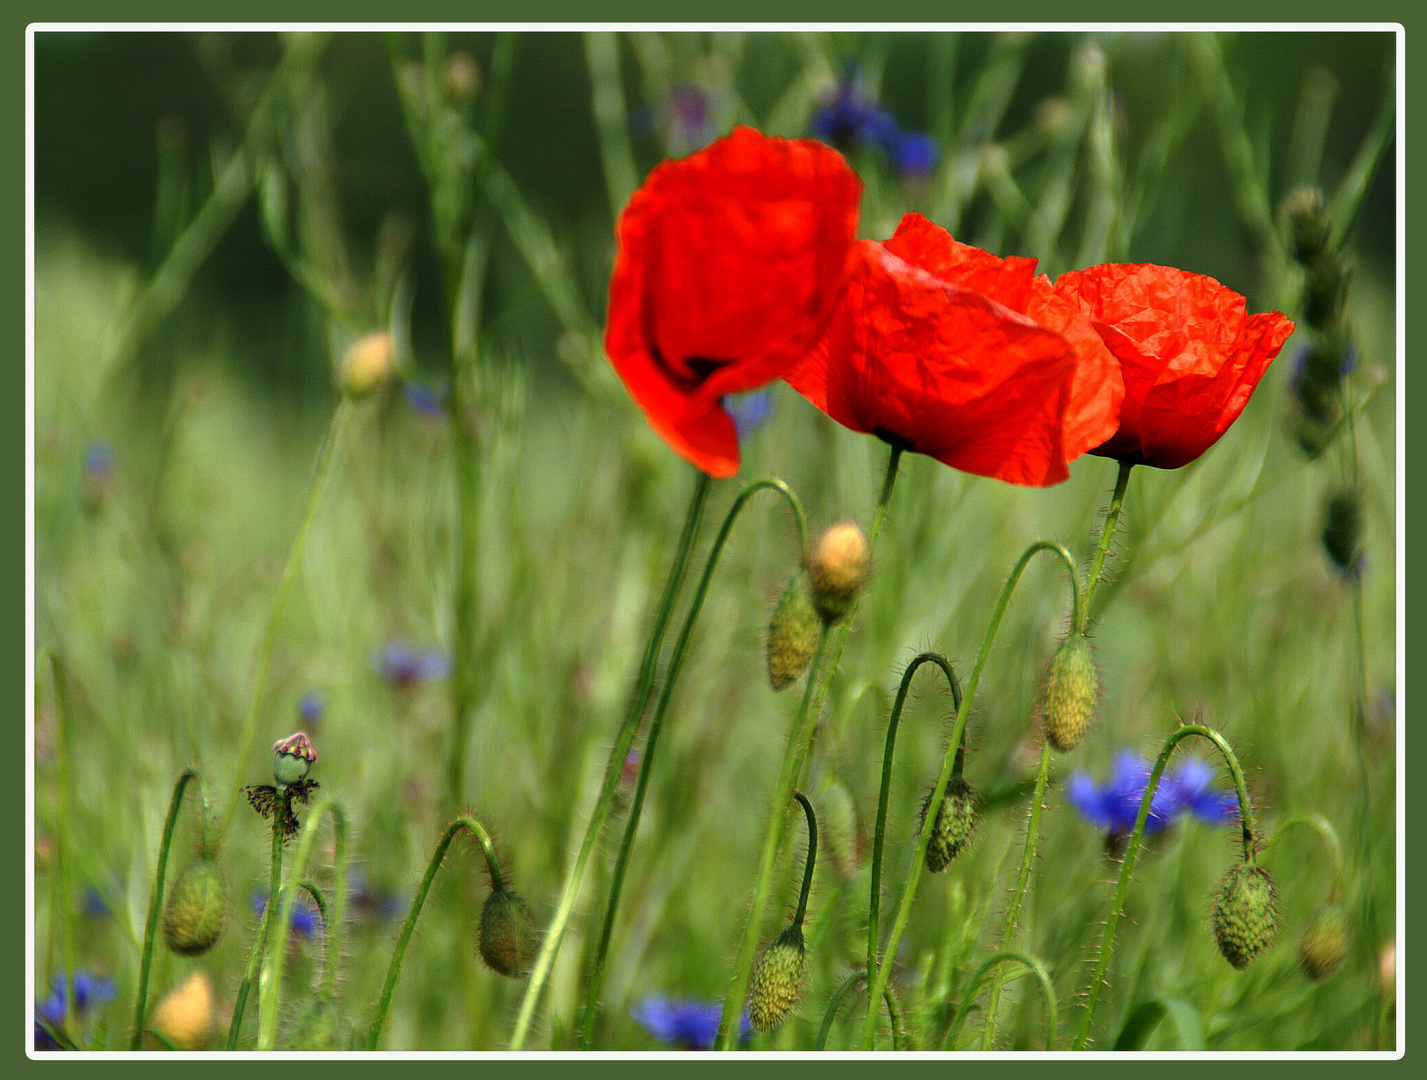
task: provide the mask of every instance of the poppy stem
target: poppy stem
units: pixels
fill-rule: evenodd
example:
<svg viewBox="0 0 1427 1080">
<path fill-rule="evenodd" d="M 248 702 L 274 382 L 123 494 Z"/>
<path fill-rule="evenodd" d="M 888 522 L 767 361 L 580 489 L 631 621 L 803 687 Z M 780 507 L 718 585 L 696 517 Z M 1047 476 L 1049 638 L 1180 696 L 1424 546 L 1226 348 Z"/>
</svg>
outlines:
<svg viewBox="0 0 1427 1080">
<path fill-rule="evenodd" d="M 254 976 L 260 973 L 259 965 L 265 956 L 271 936 L 271 928 L 275 920 L 280 887 L 285 838 L 284 823 L 289 815 L 291 794 L 284 786 L 275 792 L 272 818 L 272 836 L 269 887 L 260 922 L 239 989 L 228 1036 L 227 1050 L 235 1049 Z M 263 998 L 268 991 L 265 979 L 270 969 L 264 964 L 259 981 L 259 1004 L 260 1018 L 263 1008 Z"/>
<path fill-rule="evenodd" d="M 1331 867 L 1330 889 L 1327 900 L 1334 902 L 1340 894 L 1343 879 L 1344 863 L 1341 844 L 1334 828 L 1322 814 L 1315 813 L 1289 819 L 1279 824 L 1260 855 L 1262 861 L 1267 862 L 1271 853 L 1284 834 L 1294 827 L 1308 828 L 1318 833 L 1330 855 Z"/>
<path fill-rule="evenodd" d="M 1097 548 L 1089 571 L 1085 580 L 1084 598 L 1076 614 L 1075 632 L 1084 633 L 1090 602 L 1100 582 L 1104 566 L 1122 511 L 1133 463 L 1121 461 L 1119 467 L 1115 487 L 1101 529 Z"/>
<path fill-rule="evenodd" d="M 810 802 L 802 792 L 794 792 L 794 798 L 804 810 L 808 828 L 808 846 L 801 889 L 791 926 L 801 928 L 805 918 L 815 867 L 818 839 L 816 817 Z"/>
<path fill-rule="evenodd" d="M 1046 1050 L 1053 1050 L 1058 1028 L 1058 1005 L 1054 985 L 1044 964 L 1034 956 L 1012 950 L 1002 950 L 994 954 L 985 961 L 968 983 L 961 1002 L 943 1041 L 943 1049 L 953 1050 L 955 1040 L 965 1022 L 980 986 L 992 968 L 1009 960 L 1017 961 L 1026 967 L 1036 978 L 1041 987 L 1045 1005 L 1047 1024 Z"/>
<path fill-rule="evenodd" d="M 675 599 L 683 582 L 712 482 L 707 474 L 699 472 L 671 568 L 624 718 L 608 760 L 603 784 L 576 858 L 569 869 L 554 915 L 545 933 L 524 993 L 508 1048 L 522 1050 L 542 990 L 548 980 L 565 931 L 571 917 L 596 846 L 611 809 L 625 762 L 652 687 L 655 670 Z"/>
<path fill-rule="evenodd" d="M 800 501 L 786 482 L 776 478 L 762 478 L 746 485 L 728 511 L 710 550 L 679 635 L 673 647 L 642 751 L 636 786 L 610 884 L 601 933 L 596 951 L 580 1027 L 579 1049 L 588 1049 L 596 1016 L 613 926 L 632 847 L 639 823 L 659 738 L 674 689 L 680 674 L 694 627 L 700 614 L 719 560 L 737 518 L 754 495 L 764 490 L 776 491 L 783 496 L 792 510 L 798 531 L 799 559 L 805 563 L 808 549 L 806 516 Z"/>
<path fill-rule="evenodd" d="M 1095 967 L 1088 987 L 1086 1004 L 1073 1045 L 1074 1050 L 1083 1050 L 1089 1039 L 1095 1011 L 1104 981 L 1118 923 L 1155 794 L 1171 754 L 1180 741 L 1192 735 L 1209 740 L 1223 756 L 1235 785 L 1241 817 L 1243 859 L 1247 862 L 1253 861 L 1255 836 L 1252 810 L 1242 769 L 1233 749 L 1220 733 L 1204 725 L 1181 725 L 1167 738 L 1150 774 L 1141 800 L 1136 822 L 1125 847 L 1113 903 L 1104 926 Z"/>
</svg>

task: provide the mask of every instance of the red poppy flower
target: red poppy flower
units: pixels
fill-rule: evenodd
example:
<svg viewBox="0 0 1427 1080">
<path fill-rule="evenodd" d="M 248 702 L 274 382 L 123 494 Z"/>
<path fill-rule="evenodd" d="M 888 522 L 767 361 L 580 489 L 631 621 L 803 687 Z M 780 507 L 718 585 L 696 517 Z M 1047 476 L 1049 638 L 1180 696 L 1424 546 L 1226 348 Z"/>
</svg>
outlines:
<svg viewBox="0 0 1427 1080">
<path fill-rule="evenodd" d="M 659 165 L 627 204 L 617 226 L 619 249 L 610 286 L 606 350 L 615 369 L 653 427 L 675 451 L 709 474 L 723 478 L 737 471 L 740 453 L 734 423 L 720 405 L 724 395 L 755 388 L 780 376 L 806 353 L 822 332 L 847 271 L 862 185 L 838 152 L 814 141 L 771 138 L 742 126 L 694 155 Z"/>
<path fill-rule="evenodd" d="M 1054 290 L 1089 319 L 1122 368 L 1126 390 L 1117 433 L 1090 452 L 1129 463 L 1172 469 L 1194 461 L 1215 443 L 1239 416 L 1269 365 L 1295 327 L 1281 312 L 1246 315 L 1246 299 L 1211 278 L 1163 266 L 1106 264 L 1060 276 Z"/>
<path fill-rule="evenodd" d="M 934 457 L 961 470 L 1022 485 L 1047 486 L 1068 478 L 1066 463 L 1114 433 L 1123 388 L 1115 362 L 1088 323 L 1035 272 L 1035 259 L 999 257 L 960 243 L 920 215 L 907 215 L 885 245 L 862 241 L 843 300 L 813 354 L 785 377 L 799 392 L 845 426 Z"/>
</svg>

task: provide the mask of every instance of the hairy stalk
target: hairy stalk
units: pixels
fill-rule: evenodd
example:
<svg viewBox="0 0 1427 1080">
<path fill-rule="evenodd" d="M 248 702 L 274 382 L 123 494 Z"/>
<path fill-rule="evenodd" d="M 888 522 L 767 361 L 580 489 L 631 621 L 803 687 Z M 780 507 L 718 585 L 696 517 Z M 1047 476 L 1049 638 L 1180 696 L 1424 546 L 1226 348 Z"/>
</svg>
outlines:
<svg viewBox="0 0 1427 1080">
<path fill-rule="evenodd" d="M 895 743 L 903 708 L 915 672 L 923 663 L 934 663 L 944 672 L 951 690 L 954 710 L 959 711 L 962 703 L 961 689 L 951 663 L 939 653 L 925 652 L 920 654 L 908 665 L 901 678 L 889 719 L 885 745 L 872 852 L 867 950 L 867 977 L 870 983 L 876 979 L 878 963 L 879 915 L 882 866 Z M 934 815 L 937 804 L 928 803 L 928 814 Z M 870 1009 L 875 998 L 869 1001 Z"/>
<path fill-rule="evenodd" d="M 833 1024 L 847 997 L 855 990 L 868 984 L 866 972 L 855 972 L 846 979 L 834 993 L 825 1012 L 813 1049 L 818 1052 L 824 1050 Z M 893 1050 L 901 1050 L 908 1047 L 908 1043 L 904 1020 L 895 995 L 890 986 L 883 992 L 892 1032 Z"/>
<path fill-rule="evenodd" d="M 289 869 L 289 882 L 302 881 L 322 818 L 329 813 L 333 816 L 337 873 L 334 889 L 331 919 L 326 921 L 327 958 L 320 997 L 325 1001 L 331 991 L 341 928 L 344 919 L 347 888 L 346 821 L 341 808 L 327 796 L 323 796 L 308 816 Z M 298 889 L 283 887 L 280 902 L 274 899 L 277 894 L 269 891 L 268 908 L 279 905 L 276 927 L 267 933 L 272 946 L 265 950 L 260 979 L 259 1032 L 257 1050 L 273 1050 L 275 1045 L 277 1018 L 291 917 Z"/>
<path fill-rule="evenodd" d="M 744 927 L 730 988 L 726 996 L 714 1048 L 728 1050 L 734 1041 L 753 964 L 762 918 L 771 892 L 777 857 L 786 834 L 788 818 L 785 810 L 807 762 L 815 727 L 860 603 L 860 596 L 846 616 L 830 634 L 824 627 L 816 654 L 806 677 L 807 683 L 789 744 L 773 805 L 779 808 L 771 816 L 760 862 L 760 870 L 752 905 Z M 891 448 L 868 539 L 869 552 L 875 553 L 876 542 L 883 526 L 904 448 L 895 445 Z"/>
<path fill-rule="evenodd" d="M 943 1049 L 950 1050 L 955 1049 L 955 1040 L 966 1020 L 978 989 L 992 968 L 1011 960 L 1021 963 L 1037 980 L 1041 988 L 1045 1006 L 1047 1029 L 1045 1050 L 1053 1050 L 1058 1030 L 1058 1005 L 1053 983 L 1043 963 L 1033 956 L 1013 950 L 1003 950 L 994 954 L 983 963 L 970 981 L 950 1027 L 942 1043 Z"/>
<path fill-rule="evenodd" d="M 414 929 L 435 877 L 456 834 L 463 829 L 470 831 L 480 842 L 490 875 L 492 891 L 504 890 L 504 881 L 490 836 L 477 820 L 464 814 L 448 826 L 439 840 L 424 876 L 417 889 L 401 933 L 394 948 L 386 980 L 370 1027 L 366 1049 L 374 1052 L 378 1047 L 381 1034 Z"/>
<path fill-rule="evenodd" d="M 267 674 L 281 616 L 304 555 L 307 539 L 315 513 L 332 472 L 334 460 L 353 407 L 352 400 L 344 396 L 339 402 L 320 446 L 304 512 L 284 567 L 258 653 L 233 781 L 233 793 L 214 836 L 219 840 L 225 835 L 242 794 L 241 782 L 248 768 L 254 744 Z"/>
<path fill-rule="evenodd" d="M 675 686 L 679 677 L 690 640 L 720 558 L 736 519 L 754 495 L 763 490 L 772 490 L 782 495 L 791 509 L 797 526 L 800 562 L 806 562 L 808 543 L 806 516 L 798 497 L 785 482 L 776 478 L 762 478 L 751 482 L 741 491 L 730 508 L 710 550 L 679 635 L 674 644 L 643 749 L 636 786 L 609 888 L 602 928 L 595 955 L 579 1032 L 579 1049 L 588 1049 L 599 1004 L 607 955 L 628 862 L 640 819 L 659 738 Z"/>
<path fill-rule="evenodd" d="M 272 835 L 268 894 L 259 925 L 240 986 L 231 1022 L 226 1048 L 231 1050 L 235 1048 L 255 974 L 259 975 L 258 983 L 260 1016 L 263 1008 L 263 1000 L 269 990 L 265 977 L 270 970 L 265 966 L 259 968 L 267 952 L 273 924 L 276 920 L 285 842 L 283 824 L 289 812 L 290 794 L 285 788 L 277 790 L 272 817 Z"/>
<path fill-rule="evenodd" d="M 548 980 L 600 836 L 613 804 L 621 773 L 652 686 L 660 650 L 676 598 L 684 580 L 695 539 L 711 487 L 711 478 L 699 471 L 678 544 L 626 713 L 606 766 L 603 784 L 577 855 L 568 872 L 552 919 L 543 936 L 541 946 L 527 983 L 508 1049 L 522 1049 L 541 993 Z"/>
<path fill-rule="evenodd" d="M 1047 540 L 1040 540 L 1030 545 L 1021 557 L 1004 585 L 963 694 L 938 779 L 932 792 L 931 805 L 937 806 L 944 797 L 964 735 L 971 705 L 992 646 L 1015 588 L 1031 559 L 1041 551 L 1052 552 L 1065 565 L 1072 589 L 1073 625 L 1084 625 L 1084 601 L 1079 586 L 1074 559 L 1063 545 Z M 895 955 L 910 917 L 910 911 L 924 867 L 925 855 L 935 823 L 935 815 L 928 814 L 922 825 L 908 876 L 884 954 L 889 957 Z M 870 996 L 875 1000 L 886 987 L 890 972 L 889 965 L 881 964 L 871 985 Z M 875 1031 L 875 1014 L 869 1014 L 862 1038 L 862 1049 L 872 1050 Z"/>
<path fill-rule="evenodd" d="M 162 833 L 141 954 L 140 973 L 135 1009 L 135 1018 L 129 1049 L 140 1050 L 144 1026 L 154 943 L 164 895 L 164 887 L 168 859 L 185 790 L 190 781 L 198 779 L 198 773 L 191 768 L 185 770 L 176 781 Z M 56 670 L 57 683 L 60 672 Z"/>
<path fill-rule="evenodd" d="M 1095 555 L 1085 581 L 1083 604 L 1077 610 L 1074 632 L 1084 633 L 1091 600 L 1099 585 L 1104 566 L 1122 511 L 1133 463 L 1120 462 L 1115 486 L 1101 531 Z"/>
<path fill-rule="evenodd" d="M 1234 783 L 1240 809 L 1242 850 L 1245 861 L 1253 857 L 1255 836 L 1251 805 L 1243 772 L 1232 748 L 1220 733 L 1204 725 L 1193 724 L 1180 726 L 1167 739 L 1148 778 L 1135 825 L 1126 844 L 1113 903 L 1102 934 L 1095 967 L 1087 992 L 1087 1000 L 1073 1046 L 1077 1050 L 1084 1049 L 1090 1035 L 1094 1014 L 1108 967 L 1116 930 L 1154 796 L 1171 754 L 1180 741 L 1192 735 L 1206 739 L 1216 747 L 1224 759 Z"/>
</svg>

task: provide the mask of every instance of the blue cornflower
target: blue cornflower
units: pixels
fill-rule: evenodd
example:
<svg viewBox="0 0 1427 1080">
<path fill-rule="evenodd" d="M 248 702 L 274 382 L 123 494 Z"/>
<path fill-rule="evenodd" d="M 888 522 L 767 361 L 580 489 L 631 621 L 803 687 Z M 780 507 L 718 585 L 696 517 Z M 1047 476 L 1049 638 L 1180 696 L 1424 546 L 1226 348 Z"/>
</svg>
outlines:
<svg viewBox="0 0 1427 1080">
<path fill-rule="evenodd" d="M 772 391 L 765 389 L 726 397 L 723 403 L 725 409 L 733 420 L 739 441 L 742 442 L 758 428 L 764 424 L 773 411 Z"/>
<path fill-rule="evenodd" d="M 1151 769 L 1149 762 L 1126 748 L 1117 757 L 1111 777 L 1104 785 L 1098 785 L 1085 773 L 1076 773 L 1067 780 L 1066 795 L 1068 800 L 1088 822 L 1107 830 L 1113 835 L 1128 835 L 1133 830 Z M 1238 812 L 1234 794 L 1209 788 L 1214 771 L 1201 761 L 1188 759 L 1176 769 L 1166 771 L 1155 791 L 1145 829 L 1147 835 L 1163 831 L 1184 815 L 1194 816 L 1210 824 L 1225 824 Z"/>
<path fill-rule="evenodd" d="M 35 1047 L 39 1050 L 58 1050 L 59 1046 L 38 1023 L 41 1018 L 52 1027 L 58 1028 L 64 1023 L 66 975 L 62 970 L 51 982 L 51 992 L 35 1005 Z M 76 1017 L 80 1017 L 91 1008 L 97 1008 L 116 998 L 117 990 L 112 980 L 80 971 L 75 974 L 70 987 Z"/>
<path fill-rule="evenodd" d="M 845 151 L 878 147 L 891 154 L 900 131 L 897 121 L 861 84 L 855 69 L 851 69 L 839 79 L 836 90 L 824 99 L 811 118 L 811 130 L 817 136 Z"/>
<path fill-rule="evenodd" d="M 292 909 L 291 932 L 298 938 L 310 938 L 319 928 L 319 915 L 315 908 L 308 902 L 299 898 L 295 902 Z M 267 894 L 260 889 L 255 889 L 252 894 L 252 907 L 255 915 L 261 917 L 267 906 Z"/>
<path fill-rule="evenodd" d="M 418 650 L 402 638 L 389 643 L 386 648 L 373 657 L 373 665 L 380 674 L 399 688 L 407 688 L 419 682 L 442 678 L 450 673 L 451 665 L 449 658 L 441 651 L 432 649 Z"/>
<path fill-rule="evenodd" d="M 305 726 L 315 726 L 319 724 L 323 716 L 325 706 L 321 695 L 315 691 L 308 691 L 299 699 L 298 708 L 299 715 Z"/>
<path fill-rule="evenodd" d="M 446 415 L 444 402 L 445 392 L 444 387 L 435 388 L 413 381 L 403 381 L 403 391 L 409 405 L 419 414 L 438 419 L 444 419 Z"/>
<path fill-rule="evenodd" d="M 930 134 L 917 132 L 903 132 L 896 139 L 891 153 L 893 164 L 897 171 L 905 176 L 918 177 L 927 177 L 936 169 L 940 156 L 940 146 Z"/>
<path fill-rule="evenodd" d="M 656 1039 L 662 1042 L 672 1043 L 689 1050 L 706 1050 L 712 1047 L 717 1031 L 722 1011 L 722 1002 L 691 999 L 672 999 L 657 995 L 647 997 L 631 1010 L 631 1015 Z M 753 1032 L 746 1009 L 740 1022 L 740 1039 L 747 1040 Z"/>
</svg>

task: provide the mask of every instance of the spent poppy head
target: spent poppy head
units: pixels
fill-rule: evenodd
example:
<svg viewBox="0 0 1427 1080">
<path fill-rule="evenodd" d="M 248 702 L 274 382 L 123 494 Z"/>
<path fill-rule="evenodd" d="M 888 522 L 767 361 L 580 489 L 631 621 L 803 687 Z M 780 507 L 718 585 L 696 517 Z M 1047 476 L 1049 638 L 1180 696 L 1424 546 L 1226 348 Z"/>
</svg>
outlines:
<svg viewBox="0 0 1427 1080">
<path fill-rule="evenodd" d="M 1036 275 L 1034 259 L 1000 257 L 960 243 L 925 218 L 911 213 L 886 243 L 859 242 L 844 296 L 817 348 L 785 378 L 803 395 L 845 426 L 930 456 L 964 471 L 1023 485 L 1046 486 L 1068 478 L 1067 463 L 1114 432 L 1122 389 L 1115 363 L 1086 321 L 1055 299 L 1048 281 Z"/>
<path fill-rule="evenodd" d="M 862 184 L 837 152 L 815 141 L 772 138 L 742 126 L 692 156 L 658 165 L 625 207 L 617 227 L 619 249 L 610 285 L 606 350 L 615 369 L 653 427 L 675 451 L 709 474 L 721 477 L 737 472 L 739 457 L 736 424 L 720 404 L 724 395 L 753 389 L 779 377 L 805 354 L 822 332 L 847 271 Z"/>
<path fill-rule="evenodd" d="M 1055 282 L 1055 293 L 1088 318 L 1121 367 L 1126 391 L 1117 433 L 1090 452 L 1124 462 L 1173 469 L 1191 463 L 1213 445 L 1239 416 L 1269 365 L 1295 327 L 1281 312 L 1247 315 L 1245 298 L 1208 277 L 1164 266 L 1107 264 L 1063 275 Z"/>
</svg>

